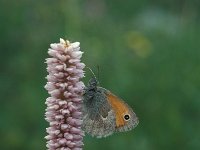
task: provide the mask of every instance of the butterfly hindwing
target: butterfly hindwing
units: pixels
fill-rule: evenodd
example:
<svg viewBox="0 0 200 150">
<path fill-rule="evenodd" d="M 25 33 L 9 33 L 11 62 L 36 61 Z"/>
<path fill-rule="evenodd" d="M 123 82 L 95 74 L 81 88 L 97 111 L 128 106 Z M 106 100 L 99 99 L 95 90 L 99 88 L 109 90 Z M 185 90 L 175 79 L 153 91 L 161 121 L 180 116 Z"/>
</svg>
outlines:
<svg viewBox="0 0 200 150">
<path fill-rule="evenodd" d="M 115 129 L 115 114 L 111 106 L 107 100 L 105 91 L 98 87 L 94 94 L 92 91 L 87 91 L 86 89 L 86 92 L 83 97 L 84 98 L 83 109 L 83 123 L 82 127 L 85 132 L 93 136 L 99 137 L 105 137 L 113 133 Z"/>
</svg>

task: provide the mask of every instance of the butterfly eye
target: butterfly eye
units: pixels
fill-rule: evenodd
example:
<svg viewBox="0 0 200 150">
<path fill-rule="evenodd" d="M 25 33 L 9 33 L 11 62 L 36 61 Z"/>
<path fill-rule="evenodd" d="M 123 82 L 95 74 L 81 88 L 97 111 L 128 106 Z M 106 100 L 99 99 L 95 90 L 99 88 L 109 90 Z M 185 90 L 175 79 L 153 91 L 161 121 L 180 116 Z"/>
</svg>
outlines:
<svg viewBox="0 0 200 150">
<path fill-rule="evenodd" d="M 130 115 L 129 114 L 125 114 L 127 115 L 124 115 L 124 118 L 127 122 L 130 118 Z"/>
</svg>

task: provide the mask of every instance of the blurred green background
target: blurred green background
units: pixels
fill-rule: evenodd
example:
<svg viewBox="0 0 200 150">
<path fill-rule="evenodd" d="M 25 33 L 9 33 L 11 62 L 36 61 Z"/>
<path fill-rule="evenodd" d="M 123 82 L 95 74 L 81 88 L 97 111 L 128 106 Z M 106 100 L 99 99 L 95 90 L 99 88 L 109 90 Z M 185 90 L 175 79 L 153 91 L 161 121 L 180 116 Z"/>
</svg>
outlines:
<svg viewBox="0 0 200 150">
<path fill-rule="evenodd" d="M 122 98 L 133 107 L 140 120 L 138 127 L 131 131 L 126 133 L 117 133 L 107 138 L 99 139 L 92 138 L 88 135 L 84 137 L 85 150 L 161 150 L 199 150 L 200 148 L 200 1 L 196 0 L 103 0 L 21 0 L 14 1 L 0 0 L 0 63 L 1 67 L 0 76 L 0 150 L 46 150 L 45 129 L 49 125 L 44 119 L 45 107 L 45 100 L 48 96 L 47 92 L 43 87 L 46 82 L 45 76 L 47 76 L 45 60 L 48 57 L 47 52 L 50 43 L 59 42 L 60 37 L 73 41 L 77 41 L 81 42 L 81 47 L 84 52 L 83 58 L 83 62 L 90 67 L 96 72 L 96 66 L 100 65 L 100 72 L 99 76 L 100 84 Z M 91 74 L 86 70 L 86 76 L 83 80 L 87 82 Z"/>
</svg>

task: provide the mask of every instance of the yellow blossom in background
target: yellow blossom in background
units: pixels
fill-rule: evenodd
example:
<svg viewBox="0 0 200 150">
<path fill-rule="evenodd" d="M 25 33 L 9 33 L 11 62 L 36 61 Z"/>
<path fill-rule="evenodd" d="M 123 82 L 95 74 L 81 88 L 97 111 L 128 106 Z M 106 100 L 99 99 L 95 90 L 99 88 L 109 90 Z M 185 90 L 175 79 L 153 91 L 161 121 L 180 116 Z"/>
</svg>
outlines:
<svg viewBox="0 0 200 150">
<path fill-rule="evenodd" d="M 149 39 L 142 34 L 141 32 L 135 31 L 131 31 L 125 34 L 125 41 L 128 47 L 134 51 L 136 55 L 137 55 L 142 58 L 145 58 L 149 56 L 152 51 L 152 45 Z"/>
</svg>

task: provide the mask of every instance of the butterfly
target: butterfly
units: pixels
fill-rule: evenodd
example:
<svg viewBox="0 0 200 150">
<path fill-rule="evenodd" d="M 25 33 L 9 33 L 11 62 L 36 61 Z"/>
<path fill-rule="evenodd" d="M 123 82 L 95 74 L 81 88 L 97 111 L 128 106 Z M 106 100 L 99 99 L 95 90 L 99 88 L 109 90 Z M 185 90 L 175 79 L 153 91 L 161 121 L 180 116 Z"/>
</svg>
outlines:
<svg viewBox="0 0 200 150">
<path fill-rule="evenodd" d="M 130 106 L 121 99 L 108 90 L 102 87 L 98 87 L 98 82 L 95 76 L 89 80 L 89 81 L 87 86 L 85 87 L 83 95 L 83 120 L 82 129 L 88 134 L 97 138 L 106 137 L 110 135 L 115 132 L 121 132 L 128 131 L 134 128 L 138 125 L 139 121 L 136 115 Z"/>
</svg>

